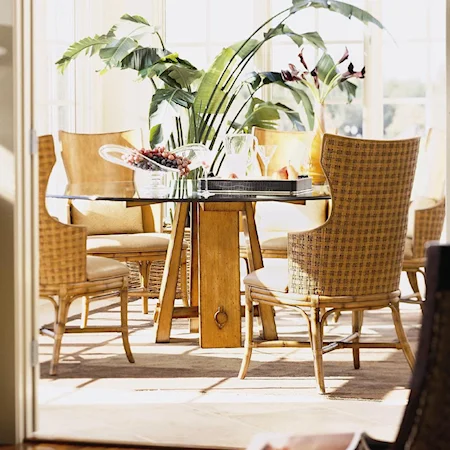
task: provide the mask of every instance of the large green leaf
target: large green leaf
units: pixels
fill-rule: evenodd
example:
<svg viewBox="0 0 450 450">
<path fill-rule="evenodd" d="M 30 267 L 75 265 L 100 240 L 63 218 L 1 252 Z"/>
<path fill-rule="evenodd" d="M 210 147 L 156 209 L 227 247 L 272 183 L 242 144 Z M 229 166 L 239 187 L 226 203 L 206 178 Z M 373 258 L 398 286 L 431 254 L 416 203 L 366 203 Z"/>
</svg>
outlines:
<svg viewBox="0 0 450 450">
<path fill-rule="evenodd" d="M 253 98 L 246 113 L 244 123 L 239 127 L 244 131 L 249 131 L 253 126 L 269 129 L 276 129 L 278 120 L 280 119 L 280 112 L 284 112 L 290 120 L 293 126 L 297 130 L 305 130 L 300 119 L 299 113 L 280 103 L 266 102 L 258 98 Z"/>
<path fill-rule="evenodd" d="M 149 115 L 150 141 L 152 146 L 162 143 L 166 143 L 171 133 L 175 128 L 175 118 L 180 116 L 178 106 L 185 108 L 189 108 L 192 104 L 194 100 L 194 96 L 190 93 L 182 89 L 169 87 L 162 89 L 157 89 L 154 94 L 150 106 Z"/>
<path fill-rule="evenodd" d="M 106 68 L 121 67 L 121 61 L 134 50 L 138 47 L 138 42 L 135 40 L 128 37 L 125 37 L 120 39 L 116 39 L 100 50 L 99 55 L 105 64 Z"/>
<path fill-rule="evenodd" d="M 199 87 L 194 105 L 195 111 L 201 113 L 215 114 L 216 112 L 223 113 L 226 107 L 226 102 L 223 101 L 226 95 L 226 89 L 232 84 L 227 82 L 231 71 L 240 61 L 248 56 L 260 42 L 251 38 L 247 43 L 239 42 L 222 50 L 203 77 Z M 218 109 L 221 103 L 220 109 Z"/>
<path fill-rule="evenodd" d="M 254 91 L 258 90 L 262 85 L 274 84 L 290 91 L 294 99 L 298 104 L 302 104 L 305 111 L 310 128 L 312 128 L 314 123 L 314 109 L 311 101 L 307 93 L 302 89 L 296 87 L 291 83 L 284 82 L 280 72 L 253 72 L 246 81 L 249 83 Z"/>
<path fill-rule="evenodd" d="M 157 76 L 165 83 L 169 86 L 179 88 L 191 88 L 192 84 L 203 76 L 204 72 L 196 69 L 193 69 L 177 63 L 173 63 L 159 62 L 152 67 L 152 72 Z"/>
<path fill-rule="evenodd" d="M 311 32 L 300 34 L 294 32 L 291 28 L 284 24 L 280 23 L 275 27 L 267 31 L 264 35 L 265 38 L 272 38 L 278 36 L 287 36 L 299 47 L 305 44 L 305 41 L 323 50 L 327 49 L 321 36 L 316 32 Z"/>
<path fill-rule="evenodd" d="M 292 0 L 291 12 L 294 13 L 299 11 L 308 7 L 321 8 L 329 10 L 340 14 L 350 19 L 354 18 L 366 24 L 371 23 L 383 29 L 384 27 L 381 22 L 368 12 L 348 3 L 335 0 Z"/>
<path fill-rule="evenodd" d="M 121 21 L 122 20 L 133 22 L 139 24 L 143 24 L 149 26 L 151 26 L 147 20 L 143 17 L 138 15 L 136 15 L 125 14 L 120 17 Z"/>
<path fill-rule="evenodd" d="M 64 53 L 62 57 L 55 63 L 59 71 L 63 73 L 71 61 L 77 57 L 84 52 L 92 56 L 100 51 L 104 47 L 110 44 L 113 40 L 113 36 L 101 35 L 96 35 L 93 37 L 87 37 L 80 40 L 72 44 Z"/>
<path fill-rule="evenodd" d="M 133 69 L 139 71 L 145 70 L 151 67 L 165 57 L 171 54 L 168 50 L 164 50 L 159 48 L 138 47 L 121 60 L 120 67 L 124 69 L 128 68 Z"/>
</svg>

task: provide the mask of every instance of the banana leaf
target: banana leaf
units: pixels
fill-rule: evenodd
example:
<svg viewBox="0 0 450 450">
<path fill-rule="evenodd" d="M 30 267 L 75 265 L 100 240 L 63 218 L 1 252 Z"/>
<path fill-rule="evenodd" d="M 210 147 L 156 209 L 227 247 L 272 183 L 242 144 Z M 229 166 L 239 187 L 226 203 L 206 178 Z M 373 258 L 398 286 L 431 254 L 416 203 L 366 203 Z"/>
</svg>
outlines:
<svg viewBox="0 0 450 450">
<path fill-rule="evenodd" d="M 179 107 L 188 108 L 192 105 L 194 98 L 192 94 L 182 89 L 167 87 L 163 89 L 157 89 L 154 94 L 150 106 L 149 114 L 150 144 L 153 146 L 167 142 L 176 125 L 174 120 L 180 116 Z"/>
<path fill-rule="evenodd" d="M 290 91 L 294 99 L 298 104 L 302 104 L 305 111 L 308 122 L 310 128 L 312 128 L 314 124 L 314 110 L 313 105 L 307 93 L 302 89 L 296 87 L 289 83 L 286 83 L 279 72 L 253 72 L 246 81 L 251 84 L 252 90 L 256 91 L 257 90 L 264 85 L 274 84 Z"/>
<path fill-rule="evenodd" d="M 280 112 L 285 113 L 296 130 L 305 130 L 300 119 L 299 113 L 280 103 L 266 102 L 258 98 L 252 98 L 248 109 L 245 116 L 245 121 L 239 126 L 240 130 L 249 132 L 253 126 L 269 129 L 276 129 L 278 125 L 278 121 L 280 120 Z M 231 126 L 236 129 L 233 123 Z"/>
<path fill-rule="evenodd" d="M 295 13 L 308 7 L 321 8 L 330 10 L 330 11 L 338 13 L 350 19 L 354 18 L 366 24 L 372 23 L 382 29 L 385 29 L 381 22 L 368 12 L 350 4 L 335 0 L 292 0 L 291 13 Z"/>
<path fill-rule="evenodd" d="M 278 36 L 288 36 L 299 48 L 307 42 L 320 49 L 327 50 L 324 42 L 320 35 L 316 32 L 311 32 L 300 34 L 295 33 L 291 28 L 284 24 L 280 22 L 276 27 L 269 30 L 264 34 L 264 38 L 272 38 Z"/>
<path fill-rule="evenodd" d="M 64 73 L 65 70 L 72 60 L 76 58 L 83 53 L 90 56 L 97 54 L 100 50 L 111 42 L 111 36 L 103 35 L 96 35 L 93 37 L 87 37 L 80 40 L 70 45 L 70 47 L 66 50 L 61 58 L 55 63 L 60 73 Z"/>
<path fill-rule="evenodd" d="M 260 41 L 252 39 L 247 42 L 243 47 L 243 42 L 239 42 L 229 47 L 223 49 L 221 53 L 216 58 L 204 76 L 201 82 L 196 95 L 196 99 L 194 103 L 195 112 L 211 114 L 224 112 L 226 108 L 226 104 L 222 101 L 226 95 L 226 83 L 232 70 L 238 63 L 252 52 Z M 233 59 L 232 64 L 228 63 Z M 221 102 L 222 106 L 219 108 Z"/>
</svg>

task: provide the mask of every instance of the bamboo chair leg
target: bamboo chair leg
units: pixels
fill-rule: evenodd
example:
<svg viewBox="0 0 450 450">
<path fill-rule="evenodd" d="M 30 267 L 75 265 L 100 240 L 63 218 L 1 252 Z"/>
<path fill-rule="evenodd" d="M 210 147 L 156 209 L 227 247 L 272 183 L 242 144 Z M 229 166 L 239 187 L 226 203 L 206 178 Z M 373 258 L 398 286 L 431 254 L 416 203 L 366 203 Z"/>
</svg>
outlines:
<svg viewBox="0 0 450 450">
<path fill-rule="evenodd" d="M 311 345 L 313 353 L 315 376 L 318 389 L 320 394 L 325 394 L 324 376 L 323 365 L 323 340 L 321 332 L 320 315 L 320 308 L 311 308 L 310 316 L 311 330 L 312 340 Z"/>
<path fill-rule="evenodd" d="M 358 337 L 352 342 L 358 343 L 359 341 L 359 337 L 361 332 L 362 318 L 362 312 L 360 311 L 352 311 L 352 332 L 355 333 L 359 333 Z M 355 370 L 360 368 L 360 351 L 359 347 L 357 347 L 352 349 L 353 353 L 353 362 Z"/>
<path fill-rule="evenodd" d="M 403 327 L 398 303 L 391 303 L 390 306 L 392 314 L 394 324 L 396 331 L 397 336 L 401 345 L 403 352 L 408 363 L 412 371 L 415 363 L 415 357 L 413 353 Z"/>
<path fill-rule="evenodd" d="M 418 284 L 417 272 L 412 272 L 408 271 L 407 274 L 409 282 L 413 291 L 416 295 L 419 302 L 422 301 L 422 300 Z"/>
<path fill-rule="evenodd" d="M 147 261 L 144 261 L 139 264 L 142 283 L 142 287 L 145 289 L 148 289 L 149 277 L 149 273 L 151 264 Z M 142 296 L 142 313 L 144 314 L 148 314 L 148 296 L 144 296 L 143 298 Z"/>
<path fill-rule="evenodd" d="M 50 375 L 56 375 L 58 363 L 59 361 L 62 341 L 63 333 L 64 335 L 67 320 L 70 303 L 68 297 L 61 296 L 58 302 L 57 313 L 57 317 L 56 321 L 54 325 L 54 336 L 53 353 L 50 368 Z"/>
<path fill-rule="evenodd" d="M 245 342 L 245 351 L 240 370 L 238 377 L 241 379 L 244 379 L 247 373 L 249 366 L 251 358 L 252 353 L 253 337 L 253 302 L 248 288 L 246 288 L 245 311 L 245 321 L 246 325 Z"/>
<path fill-rule="evenodd" d="M 135 362 L 130 346 L 129 342 L 128 321 L 128 291 L 126 285 L 120 290 L 120 305 L 122 337 L 123 346 L 128 360 L 131 364 Z"/>
<path fill-rule="evenodd" d="M 184 306 L 189 306 L 188 296 L 187 291 L 187 263 L 185 262 L 181 264 L 181 272 L 180 281 L 181 287 L 182 301 Z"/>
<path fill-rule="evenodd" d="M 81 319 L 81 323 L 80 328 L 86 328 L 88 323 L 89 307 L 89 298 L 90 297 L 86 296 L 82 298 L 82 304 Z"/>
</svg>

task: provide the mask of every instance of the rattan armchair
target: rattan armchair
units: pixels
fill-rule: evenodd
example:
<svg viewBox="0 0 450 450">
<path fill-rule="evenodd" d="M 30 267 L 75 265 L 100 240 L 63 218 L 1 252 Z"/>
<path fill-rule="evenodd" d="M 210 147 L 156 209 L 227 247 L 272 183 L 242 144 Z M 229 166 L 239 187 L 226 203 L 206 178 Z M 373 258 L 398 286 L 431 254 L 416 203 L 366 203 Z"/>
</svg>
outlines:
<svg viewBox="0 0 450 450">
<path fill-rule="evenodd" d="M 328 434 L 305 436 L 284 436 L 283 449 L 288 450 L 429 450 L 447 450 L 450 446 L 450 428 L 447 423 L 450 410 L 450 341 L 450 277 L 450 245 L 431 245 L 427 252 L 426 274 L 427 282 L 427 306 L 424 311 L 417 354 L 417 361 L 413 374 L 410 394 L 395 442 L 381 442 L 361 433 L 336 435 Z M 276 448 L 272 445 L 270 437 L 256 436 L 253 443 L 247 450 L 266 450 Z"/>
<path fill-rule="evenodd" d="M 352 348 L 355 370 L 360 366 L 359 356 L 360 348 L 382 347 L 402 349 L 411 368 L 414 364 L 414 357 L 402 326 L 398 303 L 400 298 L 399 284 L 402 266 L 407 224 L 408 207 L 417 158 L 419 139 L 391 141 L 379 141 L 356 139 L 324 134 L 321 162 L 329 183 L 334 206 L 326 224 L 312 231 L 288 234 L 288 270 L 263 268 L 249 274 L 244 280 L 246 288 L 246 323 L 245 354 L 239 375 L 243 379 L 247 372 L 253 348 L 283 346 L 301 347 L 312 346 L 316 381 L 321 394 L 325 392 L 323 365 L 323 354 L 339 348 Z M 277 341 L 253 342 L 253 303 L 265 303 L 273 306 L 290 307 L 298 310 L 308 323 L 309 342 Z M 399 343 L 363 343 L 359 341 L 363 311 L 390 307 Z M 336 311 L 352 311 L 353 325 L 353 334 L 339 342 L 325 342 L 323 325 L 327 317 Z"/>
<path fill-rule="evenodd" d="M 426 262 L 425 253 L 425 244 L 430 241 L 439 241 L 442 233 L 445 216 L 445 199 L 441 199 L 430 206 L 418 207 L 411 211 L 414 216 L 412 236 L 408 236 L 406 240 L 403 269 L 407 273 L 408 279 L 414 294 L 407 297 L 402 297 L 401 301 L 408 303 L 418 303 L 423 308 L 423 299 L 420 292 L 417 274 L 420 273 L 425 277 L 424 267 Z"/>
<path fill-rule="evenodd" d="M 46 208 L 46 190 L 50 173 L 56 161 L 52 136 L 41 136 L 39 140 L 39 201 L 40 297 L 51 301 L 55 309 L 55 321 L 52 329 L 48 327 L 42 327 L 41 332 L 54 338 L 53 352 L 50 369 L 50 374 L 55 376 L 59 359 L 63 334 L 70 331 L 83 332 L 121 332 L 124 349 L 129 362 L 134 362 L 128 339 L 127 311 L 128 307 L 128 277 L 129 271 L 126 265 L 110 259 L 92 256 L 87 256 L 86 249 L 87 232 L 85 227 L 61 223 L 50 216 Z M 89 327 L 82 329 L 66 326 L 70 304 L 79 297 L 116 295 L 120 292 L 121 326 Z"/>
<path fill-rule="evenodd" d="M 131 274 L 140 273 L 141 280 L 137 289 L 130 290 L 129 297 L 143 297 L 143 313 L 148 314 L 148 298 L 158 298 L 170 235 L 161 231 L 162 220 L 161 205 L 155 205 L 129 208 L 117 202 L 92 202 L 72 201 L 69 206 L 69 222 L 88 226 L 87 253 L 92 255 L 110 258 L 127 263 L 131 270 Z M 109 181 L 125 181 L 132 182 L 134 172 L 121 166 L 112 164 L 102 159 L 97 152 L 102 145 L 114 144 L 137 148 L 142 148 L 142 130 L 130 130 L 121 132 L 98 134 L 84 134 L 59 131 L 63 163 L 70 183 Z M 187 305 L 186 243 L 184 246 L 181 261 L 177 295 Z M 89 308 L 89 299 L 84 300 L 82 325 L 86 327 Z M 134 276 L 131 280 L 136 285 Z M 122 206 L 121 211 L 115 211 Z"/>
<path fill-rule="evenodd" d="M 328 200 L 319 200 L 298 204 L 274 202 L 267 202 L 257 203 L 255 207 L 255 219 L 257 225 L 262 254 L 264 258 L 287 258 L 287 232 L 312 229 L 324 223 L 328 213 Z M 277 148 L 269 163 L 268 172 L 269 177 L 277 170 L 290 164 L 298 171 L 301 165 L 305 165 L 305 154 L 312 138 L 309 132 L 269 130 L 253 126 L 252 132 L 257 139 L 260 145 L 276 145 Z M 240 238 L 240 256 L 247 261 L 245 238 L 242 232 Z M 261 171 L 263 170 L 262 162 L 258 159 Z"/>
</svg>

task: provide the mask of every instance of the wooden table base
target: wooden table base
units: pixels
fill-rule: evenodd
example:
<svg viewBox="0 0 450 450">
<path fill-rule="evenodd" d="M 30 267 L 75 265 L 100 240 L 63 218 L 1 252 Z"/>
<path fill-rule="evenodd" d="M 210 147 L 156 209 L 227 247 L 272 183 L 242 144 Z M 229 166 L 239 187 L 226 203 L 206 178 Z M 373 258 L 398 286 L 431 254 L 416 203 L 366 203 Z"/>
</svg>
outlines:
<svg viewBox="0 0 450 450">
<path fill-rule="evenodd" d="M 252 203 L 226 202 L 208 202 L 206 203 L 193 203 L 191 210 L 191 258 L 190 307 L 181 309 L 174 306 L 178 269 L 180 262 L 184 228 L 189 204 L 185 203 L 177 204 L 170 242 L 164 272 L 159 301 L 160 305 L 157 312 L 156 343 L 169 342 L 172 318 L 192 316 L 198 311 L 199 318 L 192 318 L 190 322 L 190 331 L 199 331 L 201 348 L 241 347 L 241 317 L 239 255 L 239 213 L 243 213 L 244 229 L 246 237 L 250 271 L 263 267 L 263 263 L 254 218 L 254 209 Z M 262 304 L 260 312 L 264 338 L 276 340 L 277 336 L 272 307 Z"/>
</svg>

